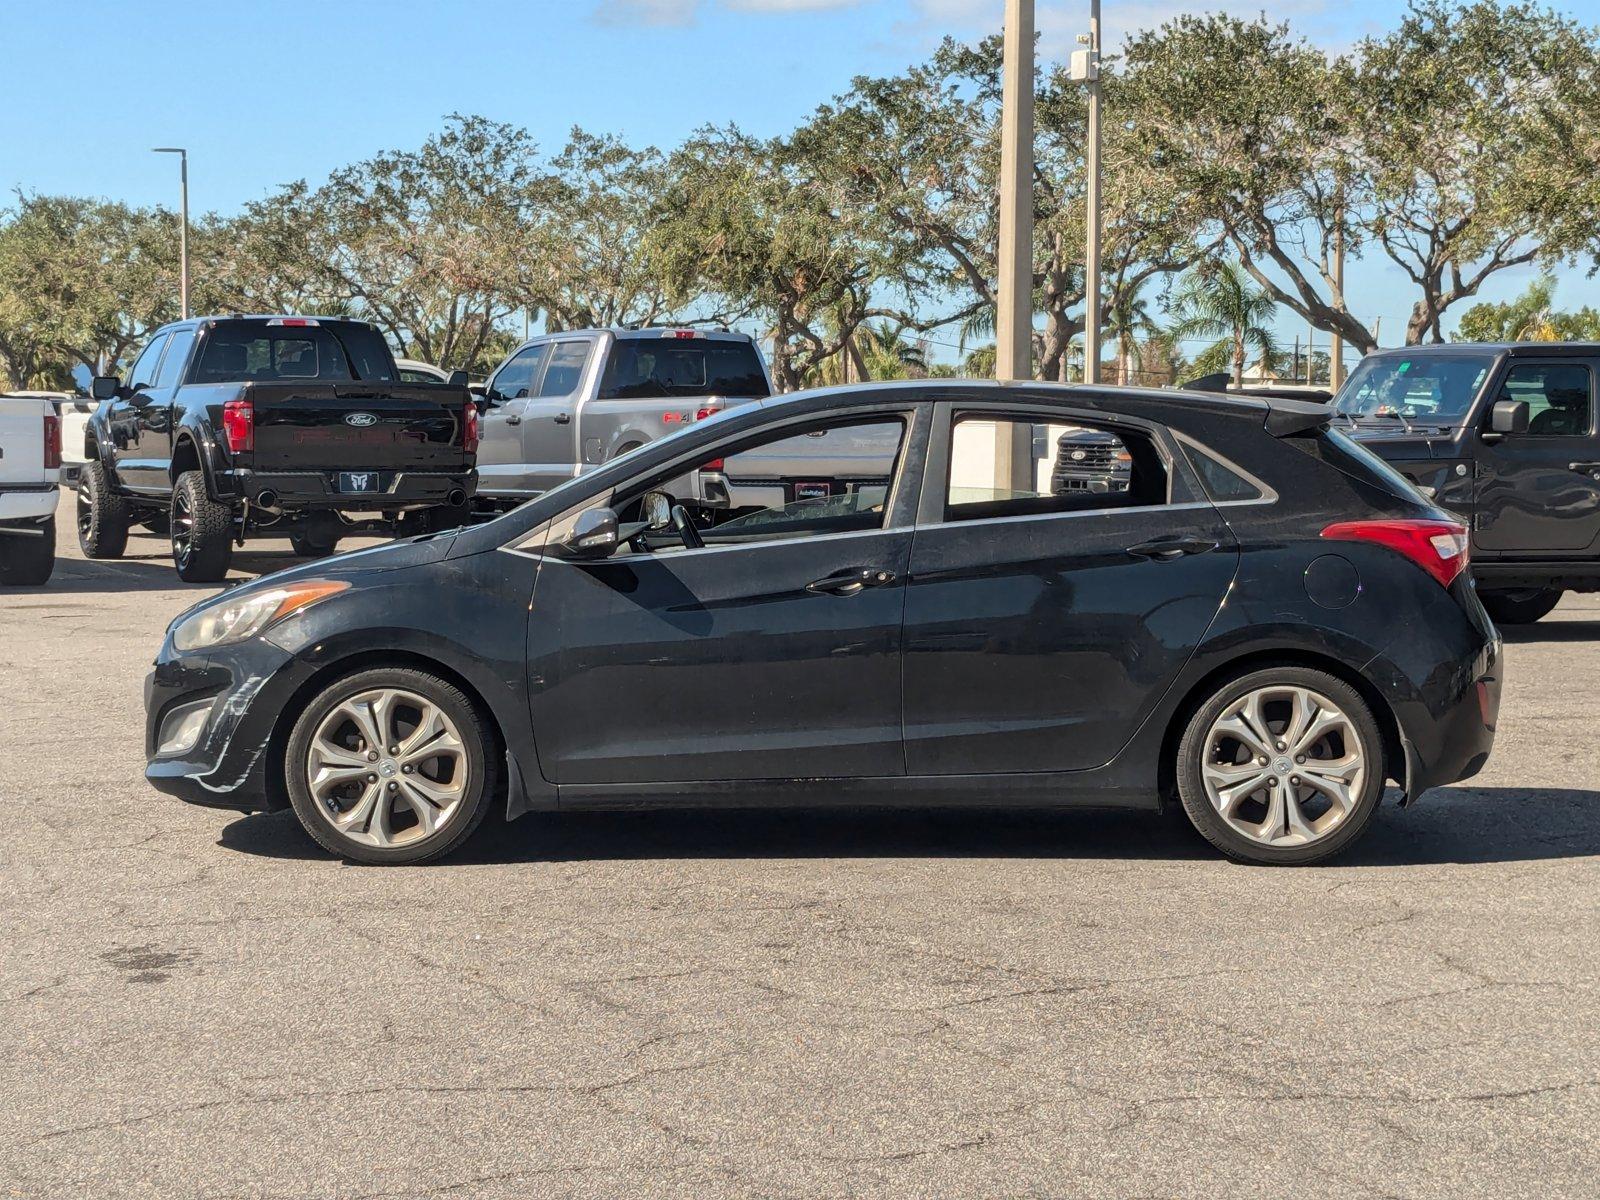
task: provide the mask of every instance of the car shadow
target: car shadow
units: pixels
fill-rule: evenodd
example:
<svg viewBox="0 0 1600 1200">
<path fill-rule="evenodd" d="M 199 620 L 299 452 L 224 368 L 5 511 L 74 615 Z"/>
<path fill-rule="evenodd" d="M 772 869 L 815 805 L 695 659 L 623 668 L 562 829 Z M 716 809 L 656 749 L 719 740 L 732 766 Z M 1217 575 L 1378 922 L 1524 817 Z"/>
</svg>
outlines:
<svg viewBox="0 0 1600 1200">
<path fill-rule="evenodd" d="M 534 862 L 669 859 L 954 858 L 1182 860 L 1216 861 L 1220 856 L 1175 811 L 1163 814 L 1092 810 L 1028 811 L 980 809 L 669 810 L 530 814 L 511 823 L 493 819 L 446 862 L 457 866 Z M 1559 789 L 1451 788 L 1436 790 L 1404 812 L 1387 803 L 1356 848 L 1326 865 L 1336 868 L 1515 862 L 1600 855 L 1600 792 Z M 328 857 L 302 831 L 291 812 L 246 815 L 225 827 L 217 843 L 230 850 L 270 858 L 315 859 Z"/>
<path fill-rule="evenodd" d="M 164 591 L 201 593 L 235 587 L 264 575 L 313 561 L 288 552 L 236 551 L 231 561 L 230 578 L 218 583 L 185 583 L 177 577 L 170 555 L 164 551 L 153 553 L 132 552 L 113 560 L 86 560 L 74 558 L 58 558 L 51 579 L 44 585 L 33 587 L 7 587 L 5 596 L 54 595 Z"/>
<path fill-rule="evenodd" d="M 1567 621 L 1548 621 L 1525 625 L 1499 627 L 1503 640 L 1508 644 L 1600 641 L 1600 621 L 1588 620 L 1571 620 Z"/>
</svg>

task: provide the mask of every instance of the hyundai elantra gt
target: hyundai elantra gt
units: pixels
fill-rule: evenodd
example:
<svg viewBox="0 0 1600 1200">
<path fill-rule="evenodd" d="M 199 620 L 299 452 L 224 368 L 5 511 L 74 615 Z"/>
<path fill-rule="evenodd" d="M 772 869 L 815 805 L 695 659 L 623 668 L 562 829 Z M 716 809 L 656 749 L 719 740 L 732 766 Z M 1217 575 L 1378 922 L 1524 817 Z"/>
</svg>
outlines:
<svg viewBox="0 0 1600 1200">
<path fill-rule="evenodd" d="M 1328 425 L 1328 409 L 1305 402 L 1130 389 L 921 382 L 815 391 L 739 406 L 580 475 L 489 524 L 387 544 L 265 577 L 201 603 L 172 623 L 147 686 L 147 777 L 160 789 L 194 801 L 249 810 L 291 807 L 311 837 L 332 852 L 365 863 L 420 863 L 456 848 L 490 811 L 681 806 L 869 805 L 1182 806 L 1200 833 L 1231 858 L 1266 864 L 1310 863 L 1346 849 L 1369 825 L 1388 781 L 1409 798 L 1479 771 L 1491 750 L 1500 691 L 1501 644 L 1472 587 L 1462 524 Z M 691 510 L 683 480 L 741 454 L 792 461 L 795 477 L 740 511 Z M 1065 434 L 1107 434 L 1129 470 L 1125 489 L 1055 489 L 1052 462 Z M 820 486 L 804 478 L 805 449 L 822 442 L 857 465 Z M 550 428 L 552 462 L 569 452 Z"/>
</svg>

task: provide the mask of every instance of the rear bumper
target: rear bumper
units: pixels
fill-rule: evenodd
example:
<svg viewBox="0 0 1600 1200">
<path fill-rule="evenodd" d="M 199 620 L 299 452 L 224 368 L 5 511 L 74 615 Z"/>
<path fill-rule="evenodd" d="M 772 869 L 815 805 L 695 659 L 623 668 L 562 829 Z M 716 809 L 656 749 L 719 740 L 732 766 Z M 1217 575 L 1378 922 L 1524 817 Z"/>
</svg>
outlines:
<svg viewBox="0 0 1600 1200">
<path fill-rule="evenodd" d="M 0 485 L 0 524 L 13 522 L 34 525 L 54 514 L 57 506 L 58 490 L 55 484 L 30 486 L 17 491 L 6 485 Z"/>
<path fill-rule="evenodd" d="M 216 480 L 220 497 L 227 499 L 244 499 L 257 506 L 282 511 L 394 511 L 451 504 L 456 498 L 467 502 L 476 494 L 477 474 L 473 469 L 448 472 L 373 470 L 375 490 L 349 493 L 338 491 L 340 471 L 288 472 L 264 472 L 236 470 L 221 472 Z"/>
</svg>

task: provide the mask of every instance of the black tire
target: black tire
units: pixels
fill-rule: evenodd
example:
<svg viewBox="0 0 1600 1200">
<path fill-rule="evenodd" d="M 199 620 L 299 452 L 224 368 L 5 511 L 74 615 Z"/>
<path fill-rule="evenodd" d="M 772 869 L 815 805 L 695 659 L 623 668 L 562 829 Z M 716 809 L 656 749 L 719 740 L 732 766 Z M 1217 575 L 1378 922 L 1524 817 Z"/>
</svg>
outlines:
<svg viewBox="0 0 1600 1200">
<path fill-rule="evenodd" d="M 51 516 L 40 527 L 43 537 L 4 533 L 0 533 L 0 584 L 19 586 L 39 586 L 47 582 L 52 575 L 55 561 L 56 539 L 55 519 Z"/>
<path fill-rule="evenodd" d="M 233 514 L 230 507 L 212 500 L 207 493 L 203 472 L 195 470 L 181 473 L 174 488 L 170 522 L 172 554 L 178 577 L 185 582 L 203 583 L 218 582 L 225 578 L 230 565 L 233 543 Z"/>
<path fill-rule="evenodd" d="M 460 689 L 440 677 L 412 668 L 378 668 L 356 672 L 332 683 L 311 700 L 294 724 L 285 752 L 284 774 L 293 808 L 306 833 L 323 848 L 350 861 L 376 865 L 416 864 L 437 859 L 459 847 L 479 827 L 498 792 L 498 754 L 491 724 Z M 436 705 L 456 725 L 466 755 L 468 776 L 463 797 L 447 821 L 432 834 L 403 845 L 380 847 L 356 841 L 335 826 L 311 793 L 308 774 L 312 740 L 323 720 L 348 698 L 378 688 L 393 688 L 416 694 Z"/>
<path fill-rule="evenodd" d="M 127 501 L 117 493 L 110 475 L 103 462 L 95 460 L 85 464 L 80 475 L 77 496 L 77 527 L 80 547 L 86 558 L 97 560 L 115 559 L 121 557 L 126 548 L 131 517 Z"/>
<path fill-rule="evenodd" d="M 1176 752 L 1175 773 L 1183 806 L 1193 826 L 1211 843 L 1234 861 L 1264 865 L 1303 865 L 1327 859 L 1345 850 L 1365 833 L 1381 801 L 1386 777 L 1382 735 L 1371 709 L 1355 689 L 1331 674 L 1310 668 L 1284 665 L 1255 670 L 1222 684 L 1189 718 Z M 1211 801 L 1201 773 L 1211 727 L 1231 704 L 1253 691 L 1268 687 L 1302 687 L 1327 699 L 1348 717 L 1367 765 L 1359 794 L 1354 797 L 1349 813 L 1322 836 L 1307 844 L 1276 846 L 1251 839 L 1227 824 Z"/>
<path fill-rule="evenodd" d="M 340 539 L 335 535 L 331 537 L 314 533 L 295 532 L 290 534 L 291 547 L 296 555 L 303 557 L 316 558 L 329 556 L 335 552 Z"/>
<path fill-rule="evenodd" d="M 1534 623 L 1552 611 L 1559 603 L 1564 593 L 1561 589 L 1528 589 L 1501 591 L 1480 591 L 1480 598 L 1493 621 L 1498 625 L 1518 625 Z"/>
</svg>

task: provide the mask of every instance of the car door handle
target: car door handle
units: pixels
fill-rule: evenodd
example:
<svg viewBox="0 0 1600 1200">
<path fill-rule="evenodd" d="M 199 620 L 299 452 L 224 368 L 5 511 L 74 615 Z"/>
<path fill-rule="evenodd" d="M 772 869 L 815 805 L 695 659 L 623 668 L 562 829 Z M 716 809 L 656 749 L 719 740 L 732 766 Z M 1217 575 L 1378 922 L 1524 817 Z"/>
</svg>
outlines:
<svg viewBox="0 0 1600 1200">
<path fill-rule="evenodd" d="M 897 577 L 893 572 L 870 568 L 852 568 L 813 581 L 805 586 L 805 590 L 814 594 L 827 594 L 852 597 L 870 587 L 882 587 L 894 583 Z"/>
<path fill-rule="evenodd" d="M 522 421 L 522 416 L 513 414 L 505 417 L 505 425 L 512 426 L 520 425 Z"/>
<path fill-rule="evenodd" d="M 561 425 L 569 424 L 571 420 L 571 414 L 567 412 L 559 412 L 554 415 L 555 423 Z"/>
<path fill-rule="evenodd" d="M 1157 561 L 1170 561 L 1188 555 L 1198 555 L 1217 549 L 1217 542 L 1196 537 L 1157 539 L 1127 547 L 1126 552 L 1135 557 L 1151 559 Z"/>
<path fill-rule="evenodd" d="M 1600 462 L 1573 462 L 1568 464 L 1571 471 L 1589 475 L 1600 480 Z"/>
</svg>

